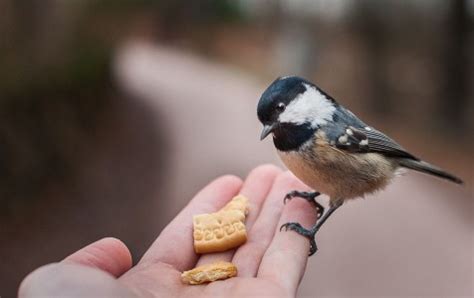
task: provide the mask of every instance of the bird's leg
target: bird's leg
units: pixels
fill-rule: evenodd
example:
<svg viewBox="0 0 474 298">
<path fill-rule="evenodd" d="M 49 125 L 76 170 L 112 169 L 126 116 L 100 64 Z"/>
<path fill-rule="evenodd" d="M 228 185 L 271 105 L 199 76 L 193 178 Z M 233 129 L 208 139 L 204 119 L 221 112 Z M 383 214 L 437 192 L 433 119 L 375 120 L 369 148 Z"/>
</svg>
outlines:
<svg viewBox="0 0 474 298">
<path fill-rule="evenodd" d="M 317 209 L 317 218 L 319 219 L 324 212 L 324 207 L 316 201 L 316 197 L 320 195 L 320 193 L 318 192 L 308 192 L 293 190 L 286 194 L 284 198 L 284 204 L 286 204 L 287 200 L 290 200 L 295 197 L 301 198 L 309 202 L 314 205 Z"/>
<path fill-rule="evenodd" d="M 283 224 L 280 228 L 280 232 L 283 229 L 288 230 L 292 230 L 303 236 L 307 237 L 310 241 L 310 247 L 309 256 L 312 256 L 318 249 L 316 244 L 315 237 L 316 233 L 318 232 L 320 228 L 331 215 L 334 211 L 338 209 L 343 203 L 337 203 L 335 204 L 331 204 L 328 210 L 316 223 L 311 229 L 306 229 L 300 224 L 296 222 L 291 222 Z"/>
</svg>

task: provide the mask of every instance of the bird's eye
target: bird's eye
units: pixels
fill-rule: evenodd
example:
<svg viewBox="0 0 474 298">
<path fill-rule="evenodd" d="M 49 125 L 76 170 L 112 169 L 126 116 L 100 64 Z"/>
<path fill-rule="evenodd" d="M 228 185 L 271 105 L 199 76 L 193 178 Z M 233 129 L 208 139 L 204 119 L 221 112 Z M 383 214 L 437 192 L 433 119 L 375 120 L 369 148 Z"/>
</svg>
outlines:
<svg viewBox="0 0 474 298">
<path fill-rule="evenodd" d="M 281 113 L 282 112 L 285 110 L 286 106 L 284 103 L 280 103 L 276 106 L 276 110 Z"/>
</svg>

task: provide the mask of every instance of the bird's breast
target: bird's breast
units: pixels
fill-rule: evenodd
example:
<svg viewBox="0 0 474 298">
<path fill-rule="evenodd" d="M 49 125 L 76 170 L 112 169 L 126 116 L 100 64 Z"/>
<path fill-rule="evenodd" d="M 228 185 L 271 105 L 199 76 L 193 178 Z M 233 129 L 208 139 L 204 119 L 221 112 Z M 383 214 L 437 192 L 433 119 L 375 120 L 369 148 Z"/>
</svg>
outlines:
<svg viewBox="0 0 474 298">
<path fill-rule="evenodd" d="M 286 152 L 278 151 L 280 157 L 289 170 L 293 172 L 300 180 L 313 189 L 329 195 L 332 200 L 343 200 L 358 197 L 375 191 L 385 186 L 393 176 L 396 165 L 392 162 L 381 155 L 376 153 L 370 153 L 350 154 L 332 147 L 327 144 L 316 144 L 313 146 L 308 146 L 305 150 Z"/>
<path fill-rule="evenodd" d="M 333 193 L 331 188 L 331 184 L 327 183 L 323 172 L 322 174 L 321 169 L 316 166 L 312 162 L 308 162 L 307 160 L 301 153 L 293 151 L 289 152 L 278 151 L 279 156 L 288 169 L 297 177 L 304 183 L 313 189 L 323 193 L 328 194 Z"/>
</svg>

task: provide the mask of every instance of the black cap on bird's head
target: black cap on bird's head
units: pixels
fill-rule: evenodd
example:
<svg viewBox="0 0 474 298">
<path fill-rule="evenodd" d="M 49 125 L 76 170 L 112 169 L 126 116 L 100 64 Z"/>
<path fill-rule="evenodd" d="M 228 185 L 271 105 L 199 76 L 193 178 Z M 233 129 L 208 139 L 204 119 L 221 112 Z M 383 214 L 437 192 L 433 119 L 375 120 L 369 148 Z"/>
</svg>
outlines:
<svg viewBox="0 0 474 298">
<path fill-rule="evenodd" d="M 291 147 L 294 147 L 305 139 L 306 141 L 312 132 L 320 125 L 324 124 L 331 119 L 337 104 L 333 99 L 312 83 L 302 78 L 294 76 L 278 78 L 265 90 L 260 99 L 257 109 L 258 118 L 264 126 L 261 136 L 261 140 L 273 132 L 274 138 L 281 138 L 280 142 L 293 141 Z"/>
<path fill-rule="evenodd" d="M 303 84 L 304 83 L 311 84 L 300 77 L 283 77 L 281 78 L 277 78 L 263 93 L 258 104 L 257 111 L 259 119 L 262 123 L 269 122 L 275 120 L 278 113 L 283 111 L 281 104 L 288 105 L 290 101 L 300 94 L 307 90 Z"/>
</svg>

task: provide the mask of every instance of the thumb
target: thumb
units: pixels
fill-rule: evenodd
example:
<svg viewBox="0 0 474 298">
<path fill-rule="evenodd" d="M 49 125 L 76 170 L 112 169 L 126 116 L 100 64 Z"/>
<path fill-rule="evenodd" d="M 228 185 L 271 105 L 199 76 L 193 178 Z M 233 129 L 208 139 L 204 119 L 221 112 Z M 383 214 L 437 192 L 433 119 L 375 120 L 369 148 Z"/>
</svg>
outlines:
<svg viewBox="0 0 474 298">
<path fill-rule="evenodd" d="M 64 263 L 79 264 L 99 269 L 109 273 L 116 277 L 118 277 L 130 269 L 132 265 L 132 258 L 129 250 L 123 242 L 115 238 L 110 237 L 108 238 L 104 238 L 93 243 L 81 249 L 67 257 L 62 262 Z"/>
</svg>

